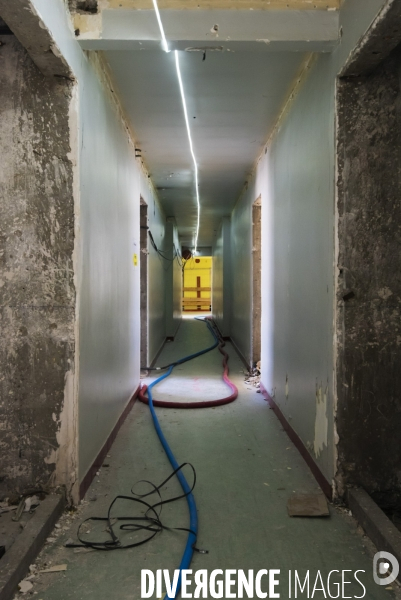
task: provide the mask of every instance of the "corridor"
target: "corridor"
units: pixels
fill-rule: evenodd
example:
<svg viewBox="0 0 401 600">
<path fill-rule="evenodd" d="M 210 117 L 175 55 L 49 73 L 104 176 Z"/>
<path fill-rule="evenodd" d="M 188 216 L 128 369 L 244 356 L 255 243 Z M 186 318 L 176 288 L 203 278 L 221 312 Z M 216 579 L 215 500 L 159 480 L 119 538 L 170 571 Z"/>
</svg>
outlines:
<svg viewBox="0 0 401 600">
<path fill-rule="evenodd" d="M 156 409 L 163 430 L 179 462 L 189 462 L 196 468 L 197 482 L 194 490 L 199 519 L 198 548 L 209 550 L 207 555 L 195 553 L 191 570 L 236 569 L 280 569 L 280 598 L 288 598 L 288 572 L 297 570 L 302 583 L 310 570 L 310 594 L 298 592 L 298 597 L 328 598 L 327 577 L 332 570 L 347 570 L 345 593 L 341 597 L 361 597 L 364 589 L 353 580 L 353 571 L 364 570 L 358 575 L 367 589 L 366 597 L 372 600 L 394 597 L 390 591 L 373 584 L 371 577 L 372 561 L 372 546 L 345 509 L 330 506 L 330 518 L 289 518 L 287 511 L 287 501 L 294 492 L 316 493 L 318 487 L 308 468 L 261 394 L 249 389 L 244 382 L 244 367 L 230 343 L 225 347 L 229 354 L 230 377 L 239 390 L 238 399 L 231 404 L 217 408 L 196 410 Z M 67 572 L 40 574 L 33 579 L 35 598 L 46 600 L 130 600 L 140 598 L 140 570 L 177 569 L 187 537 L 184 532 L 164 531 L 146 544 L 137 548 L 107 552 L 63 547 L 67 540 L 76 539 L 77 525 L 88 517 L 105 515 L 111 500 L 118 494 L 129 494 L 134 482 L 145 479 L 158 484 L 171 473 L 171 468 L 154 430 L 148 407 L 136 402 L 105 462 L 109 466 L 101 468 L 76 515 L 61 518 L 61 528 L 55 530 L 36 563 L 39 569 L 67 563 Z M 174 369 L 173 376 L 155 388 L 155 398 L 163 400 L 215 399 L 227 395 L 227 388 L 221 382 L 221 354 L 216 350 Z M 212 338 L 204 324 L 192 320 L 183 320 L 174 343 L 166 344 L 157 364 L 164 364 L 210 345 Z M 188 527 L 188 513 L 185 500 L 163 507 L 162 522 L 169 527 Z M 161 491 L 164 499 L 181 491 L 174 479 Z M 321 573 L 327 596 L 320 590 L 312 594 L 318 569 Z M 88 527 L 87 539 L 107 539 L 103 523 L 97 538 L 93 538 L 94 527 Z M 340 578 L 332 576 L 330 592 L 336 598 Z M 130 515 L 133 507 L 124 503 L 116 514 Z"/>
<path fill-rule="evenodd" d="M 236 570 L 235 594 L 242 596 L 293 598 L 381 598 L 400 595 L 401 535 L 401 268 L 401 0 L 0 0 L 0 600 L 34 597 L 38 600 L 146 598 L 154 592 L 141 589 L 141 571 L 181 570 L 184 581 L 181 597 L 185 599 L 185 572 L 227 571 L 226 590 L 201 590 L 195 580 L 194 596 L 232 598 L 229 570 Z M 161 425 L 178 461 L 191 463 L 198 474 L 193 498 L 163 505 L 161 521 L 165 529 L 144 546 L 107 552 L 76 546 L 78 525 L 85 519 L 105 517 L 115 495 L 128 495 L 112 511 L 132 513 L 131 489 L 162 483 L 172 470 L 155 432 L 149 407 L 141 403 L 141 386 L 165 371 L 153 369 L 210 345 L 212 332 L 191 314 L 202 318 L 208 314 L 230 354 L 230 373 L 240 394 L 234 403 L 206 409 L 156 408 Z M 199 402 L 227 396 L 221 354 L 216 350 L 179 365 L 155 389 L 156 400 Z M 289 516 L 301 494 L 328 516 Z M 86 521 L 84 539 L 107 537 L 105 520 Z M 176 478 L 163 485 L 163 498 L 180 492 Z M 192 560 L 192 530 L 199 514 L 197 549 Z M 247 371 L 259 377 L 260 390 L 246 383 Z M 143 532 L 123 529 L 124 538 L 138 541 Z M 243 583 L 249 569 L 256 581 Z"/>
</svg>

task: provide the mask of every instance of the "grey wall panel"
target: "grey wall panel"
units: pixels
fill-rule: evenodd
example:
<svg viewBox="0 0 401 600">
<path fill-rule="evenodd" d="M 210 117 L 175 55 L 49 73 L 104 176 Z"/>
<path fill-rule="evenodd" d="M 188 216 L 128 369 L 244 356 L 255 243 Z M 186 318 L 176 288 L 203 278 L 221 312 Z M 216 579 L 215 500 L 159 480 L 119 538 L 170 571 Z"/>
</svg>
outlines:
<svg viewBox="0 0 401 600">
<path fill-rule="evenodd" d="M 251 276 L 252 272 L 251 265 L 251 246 L 252 242 L 251 211 L 252 202 L 257 199 L 251 196 L 250 189 L 248 193 L 244 194 L 234 209 L 231 220 L 231 256 L 232 278 L 231 331 L 231 338 L 249 365 L 251 358 L 251 297 L 252 283 Z"/>
<path fill-rule="evenodd" d="M 212 264 L 212 311 L 213 317 L 221 332 L 224 320 L 223 291 L 223 284 L 224 280 L 223 273 L 223 251 L 224 243 L 223 222 L 221 222 L 218 231 L 213 247 L 212 255 L 213 259 Z"/>
<path fill-rule="evenodd" d="M 153 361 L 164 342 L 166 337 L 166 318 L 164 294 L 165 280 L 165 275 L 170 263 L 161 257 L 155 250 L 148 239 L 148 351 L 148 365 Z M 147 177 L 141 172 L 140 179 L 141 195 L 148 206 L 148 226 L 159 249 L 164 250 L 166 245 L 165 232 L 165 216 L 156 197 L 152 187 L 148 182 Z M 140 260 L 144 260 L 143 255 Z"/>
<path fill-rule="evenodd" d="M 166 255 L 170 261 L 165 268 L 165 291 L 166 313 L 166 336 L 170 337 L 174 337 L 181 321 L 182 315 L 182 276 L 181 259 L 175 256 L 178 251 L 180 254 L 180 245 L 176 223 L 174 217 L 168 217 L 166 224 Z"/>
<path fill-rule="evenodd" d="M 80 284 L 80 316 L 79 451 L 80 479 L 86 473 L 139 382 L 139 251 L 139 207 L 140 197 L 139 174 L 132 147 L 113 107 L 106 97 L 95 75 L 88 64 L 80 98 L 81 117 L 83 125 L 81 144 L 81 248 L 82 272 Z M 138 257 L 135 265 L 134 254 Z"/>
<path fill-rule="evenodd" d="M 255 174 L 235 207 L 232 218 L 233 303 L 231 336 L 246 358 L 249 352 L 251 307 L 250 265 L 251 205 L 261 193 L 262 201 L 262 381 L 329 480 L 335 473 L 334 415 L 335 411 L 333 301 L 335 250 L 335 94 L 336 78 L 347 58 L 384 3 L 380 0 L 346 0 L 341 12 L 343 34 L 341 45 L 331 54 L 318 57 L 267 152 L 258 163 Z"/>
</svg>

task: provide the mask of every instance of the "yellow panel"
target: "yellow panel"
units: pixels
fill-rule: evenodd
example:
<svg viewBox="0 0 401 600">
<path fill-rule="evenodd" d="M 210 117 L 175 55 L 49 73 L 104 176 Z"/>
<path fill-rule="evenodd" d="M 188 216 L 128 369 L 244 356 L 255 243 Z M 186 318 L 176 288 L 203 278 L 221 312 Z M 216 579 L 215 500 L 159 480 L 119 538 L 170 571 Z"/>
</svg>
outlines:
<svg viewBox="0 0 401 600">
<path fill-rule="evenodd" d="M 211 287 L 211 279 L 212 257 L 199 257 L 197 258 L 192 258 L 185 263 L 183 282 L 183 288 L 192 287 L 198 287 L 197 278 L 200 277 L 200 287 Z M 201 292 L 201 298 L 207 299 L 208 303 L 205 305 L 199 305 L 204 309 L 208 309 L 210 304 L 211 292 L 209 291 Z M 189 298 L 194 299 L 198 298 L 197 291 L 184 291 L 184 298 Z M 186 308 L 186 310 L 196 310 L 196 304 Z"/>
<path fill-rule="evenodd" d="M 251 8 L 255 10 L 308 10 L 319 9 L 326 10 L 329 8 L 340 8 L 343 0 L 240 0 L 158 0 L 159 9 L 213 9 L 248 10 Z M 152 9 L 153 5 L 152 0 L 107 0 L 101 4 L 110 8 Z"/>
</svg>

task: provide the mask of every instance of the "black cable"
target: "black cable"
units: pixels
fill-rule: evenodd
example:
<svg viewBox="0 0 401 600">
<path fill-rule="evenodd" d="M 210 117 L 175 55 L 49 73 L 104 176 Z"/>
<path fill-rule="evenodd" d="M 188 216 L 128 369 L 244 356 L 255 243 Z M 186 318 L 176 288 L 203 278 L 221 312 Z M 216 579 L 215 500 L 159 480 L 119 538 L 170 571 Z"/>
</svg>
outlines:
<svg viewBox="0 0 401 600">
<path fill-rule="evenodd" d="M 162 483 L 157 486 L 151 482 L 146 480 L 139 481 L 136 485 L 140 483 L 148 483 L 153 489 L 149 492 L 145 494 L 138 494 L 134 492 L 134 485 L 131 491 L 132 496 L 121 495 L 117 495 L 110 504 L 107 512 L 107 516 L 103 517 L 90 517 L 86 519 L 78 526 L 77 537 L 80 543 L 67 543 L 65 547 L 72 548 L 84 547 L 99 550 L 105 550 L 126 549 L 139 546 L 149 541 L 163 530 L 178 531 L 184 531 L 193 533 L 190 529 L 178 527 L 171 528 L 163 524 L 160 518 L 163 506 L 187 497 L 193 491 L 196 484 L 196 472 L 193 466 L 189 463 L 184 463 L 173 471 Z M 193 474 L 193 483 L 189 492 L 164 500 L 162 498 L 160 490 L 169 480 L 175 476 L 178 471 L 182 470 L 186 466 L 191 467 Z M 107 523 L 107 531 L 110 539 L 102 541 L 92 541 L 82 537 L 81 530 L 85 523 L 94 522 L 100 522 L 98 521 Z M 112 511 L 113 507 L 120 499 L 137 503 L 146 508 L 145 513 L 141 516 L 122 516 L 112 517 Z M 127 544 L 123 544 L 119 538 L 115 530 L 115 525 L 122 521 L 126 522 L 119 526 L 120 531 L 145 532 L 146 537 L 139 541 Z M 144 499 L 156 493 L 160 500 L 153 504 L 148 503 Z M 207 551 L 203 551 L 194 547 L 195 550 L 201 553 L 207 553 Z"/>
<path fill-rule="evenodd" d="M 149 236 L 151 243 L 152 246 L 158 255 L 165 260 L 171 263 L 175 261 L 178 254 L 174 244 L 173 245 L 173 251 L 174 255 L 172 259 L 168 258 L 169 257 L 164 256 L 165 251 L 159 249 L 156 244 L 154 240 L 153 236 L 150 230 L 148 229 Z"/>
</svg>

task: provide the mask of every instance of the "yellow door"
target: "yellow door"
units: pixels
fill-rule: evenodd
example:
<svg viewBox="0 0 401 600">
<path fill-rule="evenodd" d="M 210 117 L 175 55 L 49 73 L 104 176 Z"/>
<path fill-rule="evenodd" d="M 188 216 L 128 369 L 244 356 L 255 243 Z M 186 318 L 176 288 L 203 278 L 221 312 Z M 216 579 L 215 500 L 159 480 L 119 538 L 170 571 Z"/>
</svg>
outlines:
<svg viewBox="0 0 401 600">
<path fill-rule="evenodd" d="M 211 279 L 212 257 L 201 257 L 195 258 L 193 257 L 185 262 L 183 273 L 183 311 L 210 311 L 211 305 Z"/>
</svg>

